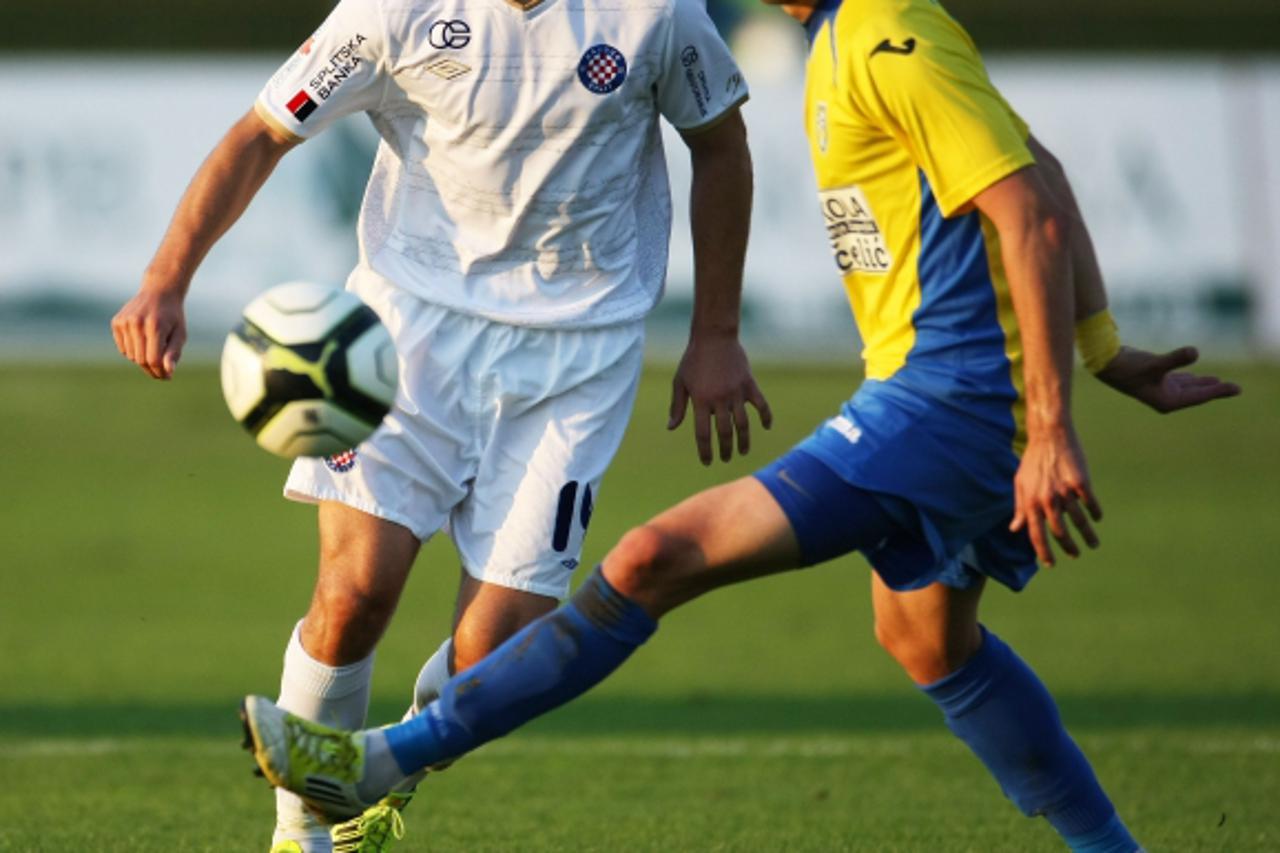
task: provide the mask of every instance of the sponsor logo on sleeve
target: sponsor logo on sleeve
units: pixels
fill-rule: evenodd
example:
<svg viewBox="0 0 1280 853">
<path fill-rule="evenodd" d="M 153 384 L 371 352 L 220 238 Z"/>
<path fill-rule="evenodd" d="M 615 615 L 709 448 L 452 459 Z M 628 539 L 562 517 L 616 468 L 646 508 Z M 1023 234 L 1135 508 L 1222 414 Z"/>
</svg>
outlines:
<svg viewBox="0 0 1280 853">
<path fill-rule="evenodd" d="M 326 100 L 367 60 L 359 54 L 358 50 L 360 45 L 367 41 L 367 37 L 357 33 L 344 44 L 339 47 L 329 56 L 325 65 L 317 70 L 315 74 L 308 82 L 308 86 L 321 101 Z"/>
<path fill-rule="evenodd" d="M 894 262 L 864 192 L 855 185 L 822 191 L 819 194 L 821 209 L 835 261 L 842 274 L 856 271 L 875 274 L 887 274 Z"/>
<path fill-rule="evenodd" d="M 302 122 L 316 110 L 317 104 L 304 90 L 300 90 L 287 102 L 286 107 L 293 115 L 297 121 Z"/>
<path fill-rule="evenodd" d="M 627 75 L 627 62 L 622 53 L 611 45 L 602 43 L 593 46 L 584 53 L 578 65 L 578 75 L 581 83 L 590 91 L 599 95 L 611 93 L 621 86 Z"/>
<path fill-rule="evenodd" d="M 706 73 L 702 66 L 700 56 L 694 45 L 688 45 L 681 52 L 681 60 L 687 85 L 693 97 L 700 116 L 705 117 L 709 114 L 711 95 Z"/>
</svg>

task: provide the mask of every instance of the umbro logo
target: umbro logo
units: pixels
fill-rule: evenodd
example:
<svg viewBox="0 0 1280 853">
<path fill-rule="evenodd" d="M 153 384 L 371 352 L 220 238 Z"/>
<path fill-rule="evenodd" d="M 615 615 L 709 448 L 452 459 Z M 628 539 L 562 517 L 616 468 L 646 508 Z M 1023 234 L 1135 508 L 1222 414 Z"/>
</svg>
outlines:
<svg viewBox="0 0 1280 853">
<path fill-rule="evenodd" d="M 445 80 L 453 80 L 463 76 L 471 70 L 470 66 L 449 58 L 443 58 L 434 61 L 426 66 L 427 71 Z"/>
<path fill-rule="evenodd" d="M 912 37 L 905 40 L 901 46 L 895 45 L 887 38 L 884 39 L 875 46 L 871 52 L 870 57 L 882 52 L 903 55 L 910 55 L 914 50 L 916 46 L 916 39 Z"/>
</svg>

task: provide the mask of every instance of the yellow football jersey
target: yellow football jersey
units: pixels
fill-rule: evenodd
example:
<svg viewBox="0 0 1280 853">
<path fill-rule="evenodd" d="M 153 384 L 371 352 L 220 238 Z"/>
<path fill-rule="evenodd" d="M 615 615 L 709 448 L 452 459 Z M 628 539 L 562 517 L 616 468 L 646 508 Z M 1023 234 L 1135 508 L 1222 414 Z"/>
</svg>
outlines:
<svg viewBox="0 0 1280 853">
<path fill-rule="evenodd" d="M 807 26 L 810 42 L 806 81 L 805 117 L 825 225 L 862 338 L 868 378 L 885 380 L 910 365 L 912 379 L 936 396 L 992 399 L 1021 426 L 1021 348 L 995 227 L 969 204 L 975 196 L 999 180 L 1035 161 L 1027 146 L 1028 128 L 992 85 L 974 43 L 962 27 L 932 0 L 828 0 L 816 9 Z"/>
</svg>

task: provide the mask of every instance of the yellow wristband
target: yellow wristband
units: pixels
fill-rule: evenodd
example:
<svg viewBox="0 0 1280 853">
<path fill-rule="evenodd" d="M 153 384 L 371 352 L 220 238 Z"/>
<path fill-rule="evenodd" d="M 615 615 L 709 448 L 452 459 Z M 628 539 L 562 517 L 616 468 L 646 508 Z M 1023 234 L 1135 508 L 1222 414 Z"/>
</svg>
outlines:
<svg viewBox="0 0 1280 853">
<path fill-rule="evenodd" d="M 1106 367 L 1117 354 L 1121 347 L 1117 325 L 1109 310 L 1103 309 L 1078 322 L 1075 326 L 1075 342 L 1085 366 L 1090 373 L 1096 374 Z"/>
</svg>

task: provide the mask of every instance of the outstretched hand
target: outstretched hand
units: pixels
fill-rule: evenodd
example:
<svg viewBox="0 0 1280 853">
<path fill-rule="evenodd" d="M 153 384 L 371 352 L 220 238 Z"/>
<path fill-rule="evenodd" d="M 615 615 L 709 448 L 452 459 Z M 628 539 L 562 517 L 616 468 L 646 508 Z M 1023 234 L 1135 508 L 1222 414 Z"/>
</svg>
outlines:
<svg viewBox="0 0 1280 853">
<path fill-rule="evenodd" d="M 712 425 L 719 440 L 719 456 L 723 462 L 732 458 L 735 431 L 739 453 L 746 454 L 750 446 L 750 428 L 746 407 L 748 402 L 757 410 L 762 426 L 771 427 L 772 417 L 768 403 L 753 378 L 746 354 L 735 336 L 695 336 L 690 342 L 674 375 L 668 429 L 673 431 L 683 422 L 688 405 L 692 402 L 695 439 L 699 457 L 704 465 L 710 465 L 713 458 Z"/>
<path fill-rule="evenodd" d="M 1142 402 L 1161 413 L 1167 413 L 1199 405 L 1217 399 L 1239 395 L 1242 389 L 1234 383 L 1223 381 L 1213 376 L 1202 376 L 1177 370 L 1195 363 L 1199 356 L 1195 347 L 1186 346 L 1161 355 L 1123 346 L 1120 351 L 1096 376 L 1107 385 Z"/>
</svg>

